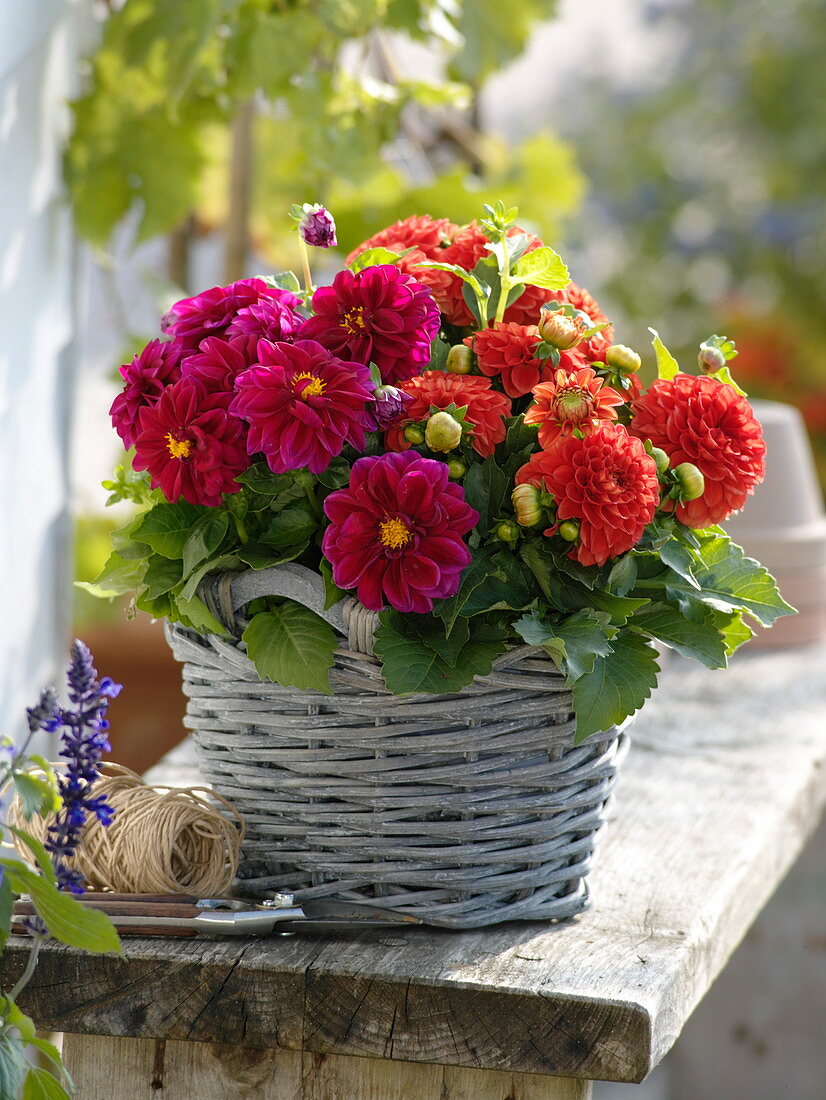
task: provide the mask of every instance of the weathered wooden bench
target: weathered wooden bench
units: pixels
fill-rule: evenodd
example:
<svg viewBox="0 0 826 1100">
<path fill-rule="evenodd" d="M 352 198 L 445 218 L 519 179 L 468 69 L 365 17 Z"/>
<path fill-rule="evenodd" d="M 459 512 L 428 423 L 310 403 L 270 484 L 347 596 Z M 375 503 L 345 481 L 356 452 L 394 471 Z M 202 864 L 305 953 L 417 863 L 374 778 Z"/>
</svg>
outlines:
<svg viewBox="0 0 826 1100">
<path fill-rule="evenodd" d="M 635 722 L 633 744 L 592 876 L 593 910 L 563 925 L 523 924 L 462 933 L 417 929 L 237 940 L 128 939 L 123 958 L 90 956 L 61 946 L 46 946 L 23 1004 L 42 1026 L 65 1032 L 65 1057 L 83 1100 L 258 1098 L 269 1100 L 554 1100 L 589 1097 L 592 1080 L 639 1082 L 660 1061 L 813 830 L 826 796 L 826 646 L 742 655 L 727 673 L 710 673 L 674 659 L 665 665 L 661 688 Z M 14 939 L 5 953 L 3 981 L 11 981 L 25 962 L 25 943 Z M 186 748 L 168 756 L 163 773 L 191 781 Z"/>
</svg>

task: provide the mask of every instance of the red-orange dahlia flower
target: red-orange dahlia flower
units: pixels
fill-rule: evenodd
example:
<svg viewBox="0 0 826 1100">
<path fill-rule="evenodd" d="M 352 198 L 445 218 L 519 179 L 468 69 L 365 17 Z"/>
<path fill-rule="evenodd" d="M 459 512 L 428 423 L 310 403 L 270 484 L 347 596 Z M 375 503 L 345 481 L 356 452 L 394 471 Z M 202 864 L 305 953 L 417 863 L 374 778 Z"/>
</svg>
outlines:
<svg viewBox="0 0 826 1100">
<path fill-rule="evenodd" d="M 411 447 L 404 435 L 404 425 L 424 420 L 428 417 L 433 406 L 444 410 L 453 403 L 458 407 L 467 406 L 465 422 L 473 426 L 471 441 L 473 448 L 484 457 L 492 455 L 496 445 L 505 438 L 506 430 L 503 418 L 511 414 L 511 402 L 506 396 L 493 389 L 488 379 L 476 376 L 460 376 L 438 371 L 430 371 L 405 381 L 399 388 L 413 397 L 400 427 L 388 430 L 385 435 L 385 444 L 390 451 L 406 451 Z"/>
<path fill-rule="evenodd" d="M 586 314 L 591 320 L 593 325 L 608 324 L 608 318 L 592 295 L 585 289 L 575 282 L 570 282 L 563 290 L 546 294 L 545 300 L 553 299 L 570 305 Z M 588 361 L 605 362 L 606 351 L 613 341 L 613 327 L 609 324 L 608 327 L 595 334 L 578 346 L 578 350 L 583 352 Z"/>
<path fill-rule="evenodd" d="M 570 371 L 563 368 L 557 369 L 550 380 L 538 384 L 533 390 L 535 401 L 525 414 L 525 424 L 539 424 L 538 438 L 541 448 L 548 449 L 560 435 L 569 435 L 576 429 L 587 434 L 595 430 L 600 423 L 617 419 L 615 407 L 624 403 L 625 399 L 620 393 L 604 384 L 603 380 L 589 366 Z"/>
<path fill-rule="evenodd" d="M 630 430 L 641 439 L 649 439 L 669 455 L 672 468 L 686 461 L 698 467 L 705 479 L 705 490 L 698 499 L 676 505 L 676 516 L 690 527 L 703 527 L 720 523 L 743 505 L 765 474 L 765 446 L 760 425 L 747 401 L 730 385 L 709 377 L 678 374 L 671 380 L 656 379 L 647 392 L 633 402 L 633 417 Z"/>
<path fill-rule="evenodd" d="M 532 484 L 552 494 L 556 502 L 558 523 L 574 519 L 580 521 L 579 538 L 568 556 L 584 565 L 603 565 L 611 558 L 627 552 L 639 542 L 646 526 L 655 516 L 660 496 L 656 465 L 639 440 L 629 434 L 623 425 L 602 423 L 590 435 L 559 437 L 549 450 L 535 453 L 516 475 L 516 484 Z M 545 533 L 555 533 L 555 527 Z"/>
<path fill-rule="evenodd" d="M 533 352 L 540 341 L 539 331 L 536 325 L 525 326 L 503 321 L 465 338 L 464 343 L 475 352 L 480 370 L 489 377 L 500 377 L 506 393 L 513 398 L 527 394 L 541 381 L 552 376 L 553 371 L 549 361 L 536 358 Z"/>
</svg>

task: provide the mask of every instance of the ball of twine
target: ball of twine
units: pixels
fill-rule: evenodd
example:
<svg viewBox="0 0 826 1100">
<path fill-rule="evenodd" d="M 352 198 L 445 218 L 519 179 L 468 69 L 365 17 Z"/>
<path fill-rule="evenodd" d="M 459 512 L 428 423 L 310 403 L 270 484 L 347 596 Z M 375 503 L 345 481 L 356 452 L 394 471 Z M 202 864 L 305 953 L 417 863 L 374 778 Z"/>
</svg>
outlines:
<svg viewBox="0 0 826 1100">
<path fill-rule="evenodd" d="M 174 788 L 147 785 L 141 777 L 121 764 L 105 763 L 94 787 L 94 796 L 104 796 L 115 811 L 112 823 L 104 828 L 94 816 L 83 827 L 80 845 L 70 865 L 83 873 L 90 890 L 110 890 L 120 893 L 185 893 L 200 896 L 221 896 L 228 892 L 237 870 L 241 842 L 245 831 L 243 819 L 228 801 L 204 787 Z M 24 819 L 20 800 L 15 796 L 8 813 L 9 823 L 44 841 L 53 817 Z M 208 801 L 206 795 L 223 805 L 235 821 L 224 816 Z M 24 843 L 15 837 L 15 845 L 24 859 L 32 856 Z"/>
</svg>

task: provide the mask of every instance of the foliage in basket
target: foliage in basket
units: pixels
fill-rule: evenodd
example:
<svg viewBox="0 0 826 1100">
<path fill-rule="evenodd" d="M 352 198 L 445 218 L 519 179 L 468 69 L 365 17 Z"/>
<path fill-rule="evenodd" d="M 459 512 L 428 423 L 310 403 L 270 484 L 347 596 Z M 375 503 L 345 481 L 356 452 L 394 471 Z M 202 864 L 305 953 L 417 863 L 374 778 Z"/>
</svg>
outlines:
<svg viewBox="0 0 826 1100">
<path fill-rule="evenodd" d="M 203 632 L 224 632 L 197 594 L 207 572 L 258 569 L 294 560 L 322 573 L 331 605 L 349 591 L 381 615 L 374 645 L 388 687 L 397 694 L 455 692 L 486 672 L 507 647 L 525 643 L 542 647 L 571 682 L 579 740 L 621 721 L 645 702 L 659 672 L 653 639 L 716 669 L 752 634 L 748 619 L 767 625 L 790 611 L 766 571 L 731 542 L 718 524 L 743 503 L 763 475 L 765 450 L 759 425 L 725 364 L 735 353 L 732 342 L 713 336 L 700 347 L 700 375 L 683 374 L 655 332 L 657 378 L 646 392 L 639 379 L 640 356 L 613 341 L 613 328 L 590 293 L 574 284 L 559 254 L 516 224 L 517 212 L 499 204 L 465 227 L 420 215 L 391 226 L 357 248 L 331 286 L 313 290 L 307 262 L 303 290 L 293 273 L 241 281 L 176 303 L 163 320 L 164 339 L 154 340 L 121 370 L 126 385 L 112 407 L 113 424 L 134 457 L 108 484 L 113 502 L 127 498 L 139 505 L 138 515 L 114 536 L 114 552 L 92 589 L 100 595 L 134 591 L 136 607 Z M 271 599 L 251 605 L 243 641 L 262 678 L 327 692 L 336 642 L 330 625 L 290 599 Z M 335 242 L 335 228 L 326 210 L 293 208 L 301 240 L 322 247 Z"/>
</svg>

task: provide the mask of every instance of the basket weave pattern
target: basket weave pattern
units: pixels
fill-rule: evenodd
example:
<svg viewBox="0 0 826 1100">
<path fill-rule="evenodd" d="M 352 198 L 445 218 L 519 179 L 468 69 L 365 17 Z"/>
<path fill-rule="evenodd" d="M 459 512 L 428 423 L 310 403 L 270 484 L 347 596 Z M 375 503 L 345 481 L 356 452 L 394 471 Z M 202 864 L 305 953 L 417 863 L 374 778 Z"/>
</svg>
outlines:
<svg viewBox="0 0 826 1100">
<path fill-rule="evenodd" d="M 460 929 L 516 919 L 561 919 L 582 911 L 589 901 L 584 878 L 628 736 L 615 729 L 574 748 L 571 697 L 551 662 L 536 647 L 513 648 L 495 663 L 492 673 L 454 695 L 397 697 L 386 690 L 376 658 L 350 648 L 338 648 L 331 674 L 332 695 L 289 689 L 260 680 L 241 643 L 167 626 L 168 637 L 176 658 L 184 664 L 184 689 L 189 698 L 187 718 L 206 780 L 242 813 L 248 826 L 239 874 L 242 892 L 256 896 L 288 891 L 301 900 L 325 897 L 364 903 L 414 915 L 429 924 Z"/>
</svg>

